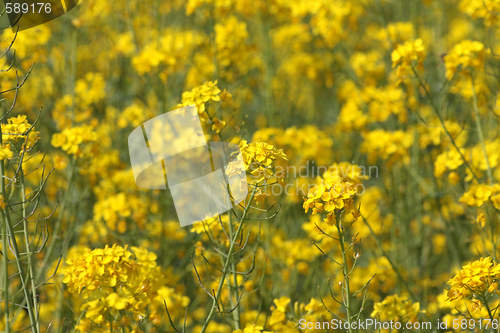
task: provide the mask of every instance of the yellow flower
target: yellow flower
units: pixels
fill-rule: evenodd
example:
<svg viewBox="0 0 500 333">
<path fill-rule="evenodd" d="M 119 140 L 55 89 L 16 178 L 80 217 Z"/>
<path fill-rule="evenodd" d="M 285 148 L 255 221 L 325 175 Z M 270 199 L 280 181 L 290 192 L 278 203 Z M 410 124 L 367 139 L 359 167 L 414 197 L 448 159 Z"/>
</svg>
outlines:
<svg viewBox="0 0 500 333">
<path fill-rule="evenodd" d="M 213 81 L 215 82 L 207 82 L 199 88 L 204 102 L 213 101 L 220 101 L 221 99 L 219 95 L 221 91 L 217 86 L 217 80 Z"/>
<path fill-rule="evenodd" d="M 8 159 L 13 157 L 13 153 L 8 145 L 2 145 L 4 146 L 0 148 L 0 160 Z"/>
<path fill-rule="evenodd" d="M 482 307 L 482 305 L 481 301 L 475 298 L 474 297 L 471 301 L 473 310 L 473 312 L 477 312 L 481 311 Z"/>
<path fill-rule="evenodd" d="M 259 141 L 248 144 L 246 140 L 241 140 L 240 147 L 246 169 L 254 178 L 257 183 L 265 179 L 271 182 L 274 175 L 272 168 L 273 161 L 274 162 L 281 159 L 286 160 L 288 159 L 282 149 L 278 149 L 273 145 Z M 281 173 L 276 175 L 277 178 L 283 178 L 284 174 Z"/>
<path fill-rule="evenodd" d="M 32 125 L 28 121 L 26 115 L 19 115 L 19 116 L 8 119 L 6 124 L 1 124 L 2 135 L 2 139 L 4 143 L 8 143 L 12 146 L 16 146 L 20 143 L 24 144 L 26 140 L 27 142 L 25 150 L 29 150 L 38 140 L 40 136 L 38 131 L 37 133 L 33 127 L 27 136 L 26 133 L 30 129 Z M 20 153 L 22 153 L 22 149 L 23 148 L 19 147 Z"/>
<path fill-rule="evenodd" d="M 498 194 L 500 191 L 500 184 L 491 185 L 481 184 L 472 185 L 467 192 L 463 194 L 459 201 L 468 205 L 469 206 L 477 207 L 481 207 L 486 201 L 488 201 L 493 194 Z M 493 202 L 496 203 L 496 200 Z M 493 198 L 497 199 L 496 197 Z"/>
<path fill-rule="evenodd" d="M 485 213 L 480 213 L 478 216 L 476 221 L 474 221 L 482 227 L 480 228 L 484 228 L 486 222 L 486 218 L 484 214 Z"/>
<path fill-rule="evenodd" d="M 426 56 L 425 52 L 425 48 L 421 39 L 417 39 L 413 41 L 408 41 L 403 44 L 398 46 L 391 54 L 392 63 L 392 67 L 397 69 L 398 83 L 400 82 L 410 74 L 410 76 L 413 72 L 412 67 L 415 61 L 417 62 L 415 69 L 423 70 L 423 61 Z"/>
<path fill-rule="evenodd" d="M 375 162 L 378 157 L 388 161 L 389 165 L 398 160 L 402 160 L 404 163 L 409 162 L 408 155 L 408 150 L 412 145 L 415 137 L 411 131 L 402 131 L 400 130 L 392 132 L 381 129 L 377 129 L 363 134 L 364 139 L 360 149 L 364 153 L 368 153 L 368 159 L 371 163 Z"/>
<path fill-rule="evenodd" d="M 224 120 L 219 120 L 218 118 L 214 118 L 213 120 L 212 129 L 214 131 L 217 133 L 218 133 L 225 127 L 226 123 Z"/>
<path fill-rule="evenodd" d="M 500 12 L 500 2 L 497 0 L 462 0 L 459 4 L 458 8 L 464 13 L 473 18 L 477 19 L 479 18 L 484 19 L 484 24 L 486 27 L 490 27 L 496 24 L 500 21 L 499 17 L 498 12 Z"/>
<path fill-rule="evenodd" d="M 217 86 L 217 80 L 215 81 L 209 81 L 200 86 L 195 87 L 191 91 L 187 91 L 182 94 L 182 102 L 177 107 L 182 107 L 191 105 L 195 105 L 199 114 L 203 113 L 206 108 L 206 103 L 212 101 L 220 101 L 220 96 L 221 90 Z"/>
<path fill-rule="evenodd" d="M 247 324 L 244 329 L 245 330 L 237 329 L 239 330 L 234 330 L 233 333 L 270 333 L 272 332 L 266 331 L 262 331 L 264 328 L 261 326 L 257 326 L 254 324 Z"/>
<path fill-rule="evenodd" d="M 335 221 L 335 217 L 336 211 L 345 208 L 348 210 L 352 209 L 352 200 L 356 194 L 356 190 L 353 184 L 344 181 L 339 175 L 331 177 L 325 179 L 321 179 L 321 184 L 310 189 L 303 205 L 306 214 L 311 207 L 313 209 L 312 213 L 313 215 L 319 212 L 323 211 L 328 215 L 324 221 L 332 225 Z"/>
<path fill-rule="evenodd" d="M 284 296 L 279 299 L 274 299 L 274 302 L 277 310 L 282 312 L 286 312 L 286 308 L 291 301 L 290 298 Z"/>
<path fill-rule="evenodd" d="M 380 321 L 401 320 L 408 321 L 412 321 L 416 320 L 418 314 L 420 309 L 420 303 L 413 303 L 405 297 L 400 296 L 396 295 L 388 296 L 381 302 L 374 303 L 374 309 L 370 316 L 375 317 L 380 317 Z"/>
<path fill-rule="evenodd" d="M 269 320 L 269 324 L 270 326 L 274 326 L 276 324 L 282 323 L 287 320 L 286 319 L 286 309 L 291 300 L 287 297 L 284 296 L 279 299 L 274 299 L 274 303 L 277 307 L 271 307 L 272 312 L 270 317 Z"/>
<path fill-rule="evenodd" d="M 451 51 L 444 57 L 444 60 L 446 71 L 445 75 L 448 80 L 451 80 L 460 67 L 468 76 L 470 69 L 480 69 L 483 67 L 485 54 L 484 45 L 480 42 L 476 41 L 464 40 L 453 47 Z"/>
<path fill-rule="evenodd" d="M 85 317 L 98 324 L 103 323 L 106 318 L 120 314 L 122 317 L 129 316 L 133 318 L 139 318 L 148 312 L 152 315 L 157 315 L 157 311 L 163 311 L 163 300 L 173 309 L 179 307 L 185 307 L 190 300 L 186 297 L 178 294 L 171 288 L 166 287 L 167 278 L 156 263 L 156 255 L 144 248 L 132 247 L 135 256 L 128 250 L 127 246 L 123 247 L 115 244 L 111 247 L 107 246 L 93 250 L 87 248 L 69 256 L 66 266 L 62 268 L 64 276 L 63 283 L 67 284 L 69 293 L 78 293 L 86 302 L 82 304 L 80 310 L 86 310 Z"/>
<path fill-rule="evenodd" d="M 474 294 L 483 295 L 486 293 L 498 292 L 498 279 L 500 279 L 500 265 L 493 261 L 491 257 L 486 257 L 470 263 L 466 265 L 451 279 L 447 282 L 451 287 L 447 294 L 450 301 L 465 299 L 470 299 Z"/>
<path fill-rule="evenodd" d="M 96 141 L 98 137 L 97 133 L 93 130 L 92 126 L 79 126 L 76 127 L 65 129 L 60 133 L 55 133 L 52 137 L 51 143 L 54 147 L 59 148 L 59 147 L 65 151 L 69 154 L 78 155 L 82 152 L 82 144 Z"/>
</svg>

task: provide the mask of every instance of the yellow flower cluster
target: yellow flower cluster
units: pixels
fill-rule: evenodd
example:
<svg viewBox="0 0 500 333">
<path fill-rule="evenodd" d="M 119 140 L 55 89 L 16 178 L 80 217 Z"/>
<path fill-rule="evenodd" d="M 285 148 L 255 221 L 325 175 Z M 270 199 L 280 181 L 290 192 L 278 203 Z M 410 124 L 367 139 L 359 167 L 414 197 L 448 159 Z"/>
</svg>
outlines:
<svg viewBox="0 0 500 333">
<path fill-rule="evenodd" d="M 236 78 L 247 74 L 249 70 L 260 65 L 260 61 L 258 57 L 253 56 L 254 47 L 246 42 L 249 36 L 245 22 L 241 21 L 235 16 L 229 16 L 214 26 L 215 34 L 215 43 L 217 50 L 217 57 L 219 68 L 219 75 L 231 82 Z"/>
<path fill-rule="evenodd" d="M 253 142 L 261 140 L 272 144 L 281 147 L 284 151 L 289 159 L 295 159 L 297 164 L 301 164 L 305 161 L 313 159 L 320 165 L 324 165 L 330 163 L 333 141 L 326 132 L 313 125 L 309 125 L 299 128 L 295 126 L 284 129 L 273 127 L 269 127 L 256 131 L 253 136 Z"/>
<path fill-rule="evenodd" d="M 234 330 L 233 333 L 272 333 L 269 331 L 263 331 L 264 327 L 260 326 L 256 326 L 255 324 L 247 324 L 243 330 L 239 329 L 238 330 Z"/>
<path fill-rule="evenodd" d="M 354 197 L 356 194 L 356 190 L 355 185 L 347 181 L 344 181 L 342 177 L 335 173 L 330 173 L 327 178 L 322 178 L 320 184 L 311 188 L 308 193 L 307 198 L 304 198 L 303 209 L 304 207 L 306 214 L 311 208 L 313 215 L 319 212 L 327 213 L 324 221 L 331 225 L 333 225 L 336 221 L 336 212 L 345 208 L 346 212 L 351 212 L 356 219 L 359 215 L 359 213 L 354 207 Z"/>
<path fill-rule="evenodd" d="M 366 170 L 362 167 L 348 162 L 340 162 L 332 165 L 327 169 L 323 175 L 323 178 L 326 183 L 335 181 L 340 177 L 354 186 L 360 185 L 363 180 L 369 179 L 369 176 L 365 174 Z"/>
<path fill-rule="evenodd" d="M 77 80 L 75 84 L 74 94 L 66 94 L 57 100 L 52 112 L 53 118 L 59 129 L 64 129 L 70 127 L 74 122 L 79 123 L 89 122 L 93 112 L 98 104 L 103 100 L 106 95 L 106 81 L 103 73 L 87 72 L 84 77 Z"/>
<path fill-rule="evenodd" d="M 139 101 L 135 101 L 131 105 L 123 109 L 119 117 L 116 116 L 117 110 L 111 108 L 107 110 L 107 111 L 112 118 L 116 118 L 117 123 L 117 127 L 120 129 L 130 126 L 134 128 L 138 127 L 146 121 L 155 115 L 150 112 L 148 112 L 147 107 Z"/>
<path fill-rule="evenodd" d="M 13 157 L 13 153 L 10 148 L 9 145 L 5 145 L 5 143 L 0 149 L 0 160 L 8 159 L 9 158 Z"/>
<path fill-rule="evenodd" d="M 26 132 L 30 129 L 32 125 L 28 121 L 26 115 L 19 115 L 19 116 L 10 118 L 7 120 L 7 124 L 1 124 L 2 138 L 3 142 L 9 144 L 10 148 L 14 148 L 22 153 L 23 150 L 28 150 L 33 147 L 40 137 L 39 132 L 36 132 L 34 128 L 26 136 Z M 26 147 L 23 147 L 26 142 Z"/>
<path fill-rule="evenodd" d="M 248 38 L 248 34 L 245 22 L 240 21 L 234 16 L 230 16 L 221 23 L 216 24 L 214 28 L 216 36 L 215 37 L 215 42 L 217 46 L 218 56 L 222 61 L 220 65 L 224 66 L 228 66 L 231 61 L 232 51 L 234 52 Z"/>
<path fill-rule="evenodd" d="M 187 91 L 182 94 L 182 102 L 177 107 L 182 107 L 191 105 L 195 105 L 199 114 L 201 114 L 206 110 L 205 103 L 212 101 L 220 101 L 221 97 L 218 95 L 222 92 L 217 86 L 217 80 L 207 82 L 200 86 L 195 87 L 191 91 Z"/>
<path fill-rule="evenodd" d="M 463 194 L 459 201 L 469 206 L 476 207 L 480 207 L 486 202 L 490 199 L 496 209 L 500 209 L 500 185 L 498 184 L 491 185 L 481 184 L 477 184 L 475 185 L 471 185 L 468 191 Z"/>
<path fill-rule="evenodd" d="M 426 56 L 425 49 L 422 39 L 417 39 L 413 41 L 408 41 L 403 44 L 399 45 L 391 54 L 392 62 L 392 67 L 395 68 L 397 67 L 397 75 L 400 82 L 408 76 L 408 75 L 413 73 L 412 67 L 413 67 L 416 60 L 417 64 L 414 68 L 417 69 L 423 69 L 423 62 Z"/>
<path fill-rule="evenodd" d="M 81 154 L 82 150 L 82 145 L 90 142 L 94 142 L 98 139 L 98 135 L 94 130 L 92 126 L 85 125 L 65 129 L 60 133 L 55 133 L 52 137 L 51 143 L 54 147 L 59 148 L 59 147 L 68 153 L 77 156 Z"/>
<path fill-rule="evenodd" d="M 288 159 L 282 149 L 278 149 L 273 145 L 259 141 L 248 144 L 246 140 L 242 140 L 239 144 L 246 169 L 254 178 L 257 183 L 266 180 L 273 182 L 275 181 L 271 178 L 274 176 L 279 179 L 284 178 L 285 174 L 274 174 L 272 167 L 273 162 L 281 159 L 286 160 Z"/>
<path fill-rule="evenodd" d="M 99 221 L 103 220 L 106 224 L 110 230 L 117 230 L 120 232 L 124 232 L 126 229 L 126 224 L 125 219 L 131 216 L 132 212 L 132 206 L 127 197 L 125 193 L 122 192 L 115 195 L 110 196 L 107 198 L 98 201 L 94 207 L 94 221 Z"/>
<path fill-rule="evenodd" d="M 500 12 L 500 1 L 496 0 L 461 0 L 458 7 L 462 12 L 476 19 L 480 18 L 484 20 L 485 26 L 490 27 L 497 25 L 500 21 L 500 15 L 497 14 Z"/>
<path fill-rule="evenodd" d="M 444 60 L 446 71 L 445 75 L 448 80 L 451 80 L 457 71 L 461 68 L 466 75 L 469 73 L 470 69 L 478 69 L 482 68 L 484 64 L 485 52 L 484 46 L 481 42 L 468 40 L 465 40 L 454 46 L 448 54 L 444 56 Z"/>
<path fill-rule="evenodd" d="M 272 313 L 269 319 L 269 324 L 270 326 L 281 325 L 286 322 L 286 316 L 287 308 L 292 299 L 289 298 L 284 296 L 282 297 L 273 301 L 275 306 L 272 307 Z"/>
<path fill-rule="evenodd" d="M 131 60 L 132 65 L 136 72 L 141 76 L 152 72 L 156 72 L 159 69 L 164 69 L 158 75 L 164 84 L 168 82 L 168 76 L 183 68 L 185 59 L 190 56 L 194 49 L 200 45 L 206 36 L 198 31 L 192 30 L 180 30 L 176 28 L 168 28 L 160 38 L 155 38 L 141 48 Z M 133 54 L 136 48 L 134 44 L 133 37 L 129 33 L 125 33 L 120 36 L 120 45 L 117 45 L 118 51 L 126 55 Z"/>
<path fill-rule="evenodd" d="M 377 36 L 380 41 L 384 43 L 384 48 L 388 50 L 391 46 L 391 43 L 397 46 L 401 43 L 409 40 L 413 37 L 415 33 L 413 23 L 409 22 L 403 22 L 392 22 L 378 32 Z"/>
<path fill-rule="evenodd" d="M 121 311 L 129 311 L 132 320 L 138 321 L 147 316 L 152 320 L 158 320 L 157 309 L 163 317 L 163 299 L 170 305 L 185 307 L 189 302 L 188 298 L 178 294 L 171 288 L 165 286 L 167 277 L 156 264 L 156 255 L 142 248 L 132 247 L 130 252 L 126 247 L 122 247 L 115 244 L 111 247 L 99 248 L 94 250 L 86 249 L 81 253 L 77 253 L 67 260 L 67 265 L 63 269 L 64 276 L 63 281 L 68 287 L 68 291 L 73 294 L 79 294 L 84 301 L 81 306 L 81 311 L 86 310 L 85 316 L 88 320 L 79 325 L 90 325 L 92 321 L 97 324 L 104 324 L 109 316 L 115 316 Z"/>
<path fill-rule="evenodd" d="M 128 267 L 127 263 L 132 254 L 127 249 L 120 246 L 115 245 L 110 248 L 106 246 L 104 249 L 97 249 L 93 251 L 88 250 L 83 256 L 67 260 L 68 267 L 63 282 L 67 284 L 69 292 L 81 294 L 84 299 L 87 299 L 91 293 L 104 287 L 114 287 L 121 282 L 127 281 L 128 277 Z"/>
<path fill-rule="evenodd" d="M 368 154 L 368 160 L 372 163 L 376 161 L 378 157 L 384 160 L 389 160 L 390 164 L 401 159 L 406 163 L 408 160 L 407 150 L 411 147 L 414 141 L 414 137 L 412 132 L 399 130 L 392 132 L 381 129 L 377 129 L 369 132 L 364 135 L 364 140 L 361 146 L 361 151 Z"/>
<path fill-rule="evenodd" d="M 450 289 L 447 294 L 449 300 L 451 301 L 465 299 L 470 299 L 474 296 L 485 296 L 485 293 L 498 293 L 498 279 L 500 279 L 500 265 L 493 261 L 491 257 L 485 257 L 463 266 L 461 270 L 451 279 L 448 282 Z"/>
<path fill-rule="evenodd" d="M 388 296 L 381 302 L 374 303 L 374 309 L 370 316 L 375 317 L 379 317 L 381 321 L 398 321 L 396 320 L 405 321 L 415 321 L 419 312 L 420 308 L 420 304 L 418 302 L 414 303 L 410 300 L 405 297 L 396 295 Z"/>
</svg>

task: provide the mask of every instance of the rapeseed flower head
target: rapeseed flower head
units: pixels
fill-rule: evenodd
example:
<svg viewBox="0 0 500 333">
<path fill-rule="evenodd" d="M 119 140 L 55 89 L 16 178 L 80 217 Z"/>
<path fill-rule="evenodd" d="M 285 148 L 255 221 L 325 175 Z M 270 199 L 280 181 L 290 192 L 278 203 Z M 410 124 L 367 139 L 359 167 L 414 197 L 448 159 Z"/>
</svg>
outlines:
<svg viewBox="0 0 500 333">
<path fill-rule="evenodd" d="M 28 150 L 33 147 L 40 137 L 39 133 L 33 128 L 26 136 L 26 132 L 33 126 L 28 122 L 26 115 L 19 115 L 19 116 L 10 118 L 7 120 L 7 124 L 1 124 L 2 135 L 2 139 L 4 143 L 8 143 L 12 147 L 18 147 L 22 154 L 22 150 Z M 26 140 L 26 147 L 23 148 L 19 147 L 19 144 L 24 144 Z"/>
<path fill-rule="evenodd" d="M 386 160 L 391 164 L 396 161 L 402 159 L 404 163 L 408 161 L 408 150 L 412 145 L 414 141 L 414 134 L 410 131 L 402 131 L 400 130 L 392 132 L 381 129 L 377 129 L 363 134 L 364 140 L 361 146 L 361 151 L 368 154 L 368 160 L 372 163 L 376 161 L 377 157 Z"/>
<path fill-rule="evenodd" d="M 246 169 L 255 179 L 257 183 L 266 180 L 273 182 L 273 178 L 283 179 L 284 175 L 282 174 L 274 174 L 272 167 L 274 162 L 281 159 L 286 160 L 288 159 L 282 149 L 278 149 L 273 145 L 259 141 L 248 144 L 246 140 L 241 140 L 240 147 L 243 159 Z"/>
<path fill-rule="evenodd" d="M 498 293 L 498 281 L 500 278 L 500 265 L 493 261 L 491 257 L 487 257 L 485 258 L 481 258 L 462 267 L 462 269 L 451 279 L 448 282 L 450 289 L 447 294 L 449 302 L 450 301 L 465 299 L 471 300 L 473 296 L 486 296 L 487 294 Z"/>
<path fill-rule="evenodd" d="M 353 201 L 356 194 L 356 189 L 353 183 L 346 181 L 335 172 L 331 172 L 327 177 L 320 179 L 320 184 L 311 188 L 307 196 L 304 200 L 303 207 L 306 213 L 311 209 L 313 215 L 319 212 L 327 213 L 324 221 L 331 225 L 335 224 L 336 218 L 336 213 L 341 210 L 352 211 L 354 217 L 357 215 L 357 211 L 354 207 Z"/>
<path fill-rule="evenodd" d="M 500 22 L 500 17 L 498 14 L 500 11 L 500 1 L 496 0 L 461 0 L 458 6 L 459 10 L 471 17 L 477 19 L 483 19 L 485 27 L 491 27 Z"/>
<path fill-rule="evenodd" d="M 374 309 L 370 316 L 375 317 L 379 316 L 381 321 L 400 320 L 408 321 L 412 321 L 416 320 L 418 314 L 420 309 L 420 305 L 418 302 L 414 303 L 410 300 L 405 297 L 396 295 L 388 296 L 381 302 L 374 303 Z"/>
<path fill-rule="evenodd" d="M 182 102 L 178 106 L 179 108 L 184 106 L 195 105 L 199 114 L 203 113 L 206 108 L 205 103 L 212 101 L 220 101 L 220 96 L 221 90 L 217 86 L 217 80 L 213 81 L 209 81 L 200 86 L 198 86 L 189 91 L 184 92 L 182 95 Z"/>
<path fill-rule="evenodd" d="M 470 76 L 470 69 L 478 69 L 482 68 L 484 64 L 485 52 L 484 46 L 481 42 L 468 40 L 465 40 L 454 46 L 448 54 L 444 56 L 444 60 L 446 71 L 445 75 L 448 80 L 451 80 L 460 67 L 466 76 Z"/>
<path fill-rule="evenodd" d="M 121 311 L 127 311 L 131 320 L 139 320 L 148 314 L 150 321 L 157 317 L 157 311 L 163 311 L 163 299 L 168 304 L 183 307 L 189 303 L 189 299 L 174 292 L 174 290 L 165 286 L 167 280 L 165 274 L 156 264 L 156 254 L 150 252 L 143 248 L 133 247 L 129 250 L 127 246 L 123 247 L 115 244 L 111 247 L 107 246 L 93 250 L 87 249 L 70 257 L 67 261 L 67 266 L 63 268 L 64 277 L 63 281 L 68 287 L 68 291 L 73 294 L 79 294 L 84 301 L 81 306 L 81 311 L 85 310 L 85 318 L 89 319 L 97 324 L 103 324 L 110 315 L 114 316 L 120 313 L 126 317 Z"/>
<path fill-rule="evenodd" d="M 422 39 L 417 39 L 413 41 L 408 41 L 403 44 L 399 45 L 391 54 L 392 63 L 392 67 L 397 69 L 398 84 L 408 76 L 408 74 L 413 73 L 412 68 L 415 62 L 417 62 L 415 69 L 423 70 L 423 62 L 426 56 L 425 49 Z"/>
<path fill-rule="evenodd" d="M 82 150 L 82 145 L 86 143 L 93 142 L 97 141 L 98 137 L 97 133 L 94 131 L 92 126 L 85 125 L 71 128 L 64 129 L 61 133 L 57 133 L 52 136 L 51 144 L 55 147 L 60 148 L 67 152 L 68 154 L 77 155 L 81 154 Z"/>
<path fill-rule="evenodd" d="M 491 199 L 491 200 L 497 209 L 500 209 L 500 203 L 497 198 L 496 194 L 500 193 L 500 185 L 498 184 L 491 185 L 481 184 L 472 185 L 467 192 L 465 192 L 459 200 L 461 202 L 469 206 L 476 207 L 480 207 L 486 202 Z"/>
<path fill-rule="evenodd" d="M 13 153 L 8 145 L 2 145 L 4 146 L 0 148 L 0 160 L 8 159 L 13 157 Z"/>
</svg>

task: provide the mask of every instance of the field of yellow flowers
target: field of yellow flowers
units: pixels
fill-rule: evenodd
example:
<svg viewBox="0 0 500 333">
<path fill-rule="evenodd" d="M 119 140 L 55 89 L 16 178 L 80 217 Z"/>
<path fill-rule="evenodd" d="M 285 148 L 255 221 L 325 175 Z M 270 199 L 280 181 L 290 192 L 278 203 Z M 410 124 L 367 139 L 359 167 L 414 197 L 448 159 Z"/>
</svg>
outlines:
<svg viewBox="0 0 500 333">
<path fill-rule="evenodd" d="M 156 0 L 138 1 L 82 0 L 75 9 L 48 23 L 23 31 L 2 30 L 0 40 L 0 195 L 0 332 L 161 332 L 196 333 L 399 332 L 409 325 L 420 332 L 500 332 L 500 295 L 500 0 Z M 242 176 L 240 187 L 249 190 L 245 199 L 226 212 L 182 228 L 170 190 L 139 188 L 133 173 L 127 137 L 148 120 L 178 108 L 195 106 L 207 142 L 227 142 L 240 146 L 231 155 L 225 177 Z M 194 211 L 200 203 L 185 197 L 183 205 Z M 238 162 L 245 164 L 244 174 L 233 165 Z M 363 327 L 370 321 L 388 325 Z"/>
</svg>

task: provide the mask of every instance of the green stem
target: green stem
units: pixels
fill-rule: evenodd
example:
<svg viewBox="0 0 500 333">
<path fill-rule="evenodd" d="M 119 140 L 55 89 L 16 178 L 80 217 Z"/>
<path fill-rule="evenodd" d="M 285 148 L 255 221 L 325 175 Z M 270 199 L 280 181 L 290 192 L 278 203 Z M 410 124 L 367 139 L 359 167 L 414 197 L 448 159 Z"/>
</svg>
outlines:
<svg viewBox="0 0 500 333">
<path fill-rule="evenodd" d="M 5 325 L 5 332 L 10 333 L 10 324 L 9 320 L 10 315 L 9 302 L 9 290 L 8 267 L 8 250 L 7 241 L 8 243 L 7 234 L 7 222 L 5 218 L 3 218 L 2 229 L 2 253 L 3 261 L 2 259 L 3 265 L 3 297 L 4 303 Z M 3 161 L 1 161 L 2 165 L 2 173 L 0 176 L 3 182 Z M 6 200 L 4 196 L 1 200 Z M 3 196 L 4 191 L 2 191 Z"/>
<path fill-rule="evenodd" d="M 35 280 L 39 280 L 44 271 L 47 266 L 55 248 L 56 242 L 58 238 L 57 235 L 59 233 L 62 223 L 63 218 L 66 208 L 68 200 L 69 193 L 71 188 L 71 185 L 73 180 L 74 170 L 76 166 L 76 162 L 77 158 L 73 157 L 72 159 L 68 177 L 67 187 L 66 188 L 60 209 L 60 213 L 54 227 L 53 236 L 50 242 L 47 252 L 44 257 L 42 263 L 41 267 L 38 271 Z"/>
<path fill-rule="evenodd" d="M 487 170 L 488 179 L 490 184 L 493 184 L 493 177 L 486 149 L 485 142 L 481 125 L 477 99 L 477 94 L 476 96 L 474 81 L 472 81 L 473 100 L 473 104 L 475 113 L 475 120 L 476 126 L 478 133 L 479 139 L 481 143 L 482 148 L 485 160 L 486 160 Z"/>
<path fill-rule="evenodd" d="M 398 278 L 403 284 L 405 288 L 408 292 L 413 301 L 417 301 L 417 299 L 408 285 L 406 281 L 402 276 L 396 266 L 387 254 L 383 248 L 381 243 L 377 236 L 374 232 L 367 220 L 365 219 L 363 215 L 361 215 L 361 217 L 368 228 L 373 238 L 375 239 L 377 246 L 382 253 L 382 254 L 389 262 L 392 268 L 396 274 Z"/>
<path fill-rule="evenodd" d="M 240 313 L 239 304 L 236 305 L 235 302 L 238 302 L 238 283 L 237 278 L 236 269 L 236 265 L 234 256 L 231 261 L 232 278 L 232 282 L 230 284 L 231 298 L 233 301 L 233 306 L 236 306 L 234 311 L 232 312 L 233 316 L 233 319 L 235 323 L 235 330 L 241 329 Z M 232 216 L 229 211 L 229 225 L 230 237 L 232 240 L 234 233 L 234 227 L 232 223 Z"/>
<path fill-rule="evenodd" d="M 451 141 L 452 144 L 455 148 L 461 157 L 464 163 L 471 173 L 475 180 L 480 181 L 476 175 L 468 162 L 457 145 L 454 139 L 446 127 L 443 119 L 437 107 L 434 102 L 434 100 L 424 83 L 413 66 L 411 66 L 412 70 L 414 74 L 417 78 L 421 86 L 424 90 L 427 97 L 429 98 L 431 106 L 434 112 L 437 116 L 440 122 L 443 129 Z"/>
<path fill-rule="evenodd" d="M 6 229 L 6 232 L 4 232 L 4 239 L 7 232 L 10 237 L 12 244 L 12 251 L 15 258 L 17 268 L 20 275 L 19 278 L 21 282 L 21 286 L 26 300 L 26 305 L 31 325 L 31 329 L 33 333 L 38 333 L 31 297 L 24 280 L 25 275 L 24 274 L 22 265 L 20 257 L 20 253 L 16 238 L 15 237 L 14 229 L 11 222 L 8 203 L 6 202 L 7 206 L 5 208 L 0 210 L 4 224 L 4 229 Z M 4 160 L 0 160 L 0 185 L 1 193 L 5 199 L 6 197 L 5 180 L 4 176 L 5 170 Z M 8 251 L 6 248 L 4 254 L 4 261 L 7 257 Z M 1 139 L 2 135 L 0 132 L 0 146 L 2 143 Z M 9 240 L 8 239 L 2 244 L 6 245 Z M 9 299 L 5 299 L 6 305 Z M 8 271 L 5 271 L 5 274 L 8 275 Z"/>
<path fill-rule="evenodd" d="M 265 95 L 266 111 L 270 127 L 271 126 L 276 126 L 278 121 L 276 120 L 273 100 L 272 79 L 273 74 L 272 69 L 272 47 L 271 34 L 269 25 L 268 20 L 263 20 L 262 24 L 264 29 L 264 48 L 265 74 L 265 79 L 264 83 L 265 91 Z"/>
<path fill-rule="evenodd" d="M 27 262 L 29 273 L 30 280 L 31 284 L 31 290 L 33 297 L 33 303 L 37 327 L 38 331 L 40 331 L 38 309 L 38 300 L 34 275 L 32 260 L 31 255 L 32 255 L 29 244 L 30 244 L 29 238 L 27 217 L 26 210 L 27 206 L 26 201 L 26 188 L 24 174 L 23 165 L 22 167 L 22 160 L 21 163 L 19 174 L 21 186 L 22 213 L 23 221 L 24 235 L 26 247 Z"/>
<path fill-rule="evenodd" d="M 343 268 L 344 282 L 341 289 L 345 289 L 345 305 L 347 313 L 347 320 L 349 324 L 349 332 L 352 332 L 351 323 L 351 298 L 349 280 L 349 272 L 348 265 L 344 243 L 345 239 L 344 238 L 344 232 L 340 229 L 342 228 L 340 220 L 340 213 L 337 219 L 337 229 L 339 238 L 339 242 L 341 247 L 343 262 Z"/>
<path fill-rule="evenodd" d="M 222 288 L 230 265 L 232 260 L 232 256 L 234 251 L 234 247 L 241 231 L 245 220 L 249 211 L 250 205 L 255 195 L 256 191 L 256 187 L 254 187 L 251 194 L 250 198 L 245 208 L 242 216 L 240 220 L 240 223 L 232 240 L 229 249 L 226 261 L 223 270 L 222 274 L 215 297 L 215 298 L 208 316 L 204 324 L 200 333 L 205 333 L 212 318 L 215 313 L 216 306 L 216 302 L 219 298 L 221 294 Z"/>
<path fill-rule="evenodd" d="M 485 306 L 489 315 L 489 317 L 493 322 L 493 319 L 494 317 L 488 304 L 488 302 L 484 296 L 483 301 L 483 303 Z"/>
</svg>

